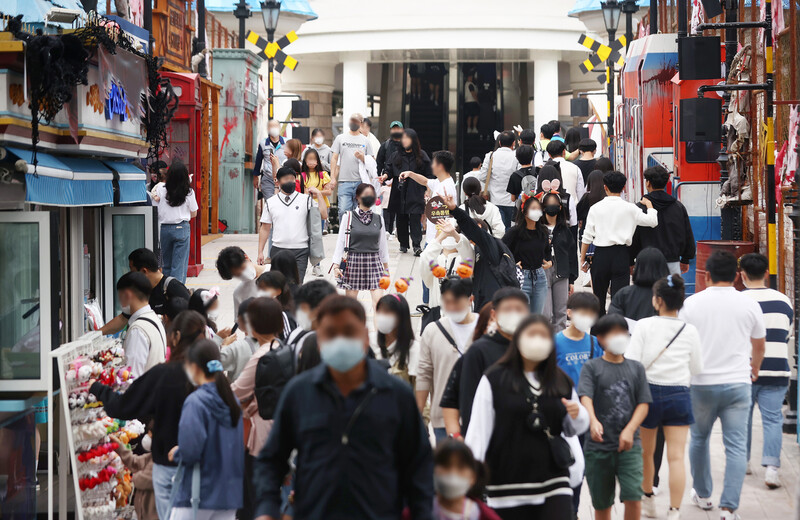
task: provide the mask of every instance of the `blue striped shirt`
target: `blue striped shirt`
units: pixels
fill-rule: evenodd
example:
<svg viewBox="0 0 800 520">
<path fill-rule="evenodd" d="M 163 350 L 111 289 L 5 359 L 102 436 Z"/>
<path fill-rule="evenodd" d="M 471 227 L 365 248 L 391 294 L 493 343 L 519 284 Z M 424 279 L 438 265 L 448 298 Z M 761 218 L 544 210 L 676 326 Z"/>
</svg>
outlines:
<svg viewBox="0 0 800 520">
<path fill-rule="evenodd" d="M 744 294 L 756 301 L 760 306 L 764 315 L 764 322 L 767 329 L 765 355 L 760 368 L 759 377 L 754 384 L 784 386 L 788 385 L 791 372 L 789 361 L 789 342 L 794 314 L 790 299 L 784 294 L 770 288 L 745 289 Z"/>
</svg>

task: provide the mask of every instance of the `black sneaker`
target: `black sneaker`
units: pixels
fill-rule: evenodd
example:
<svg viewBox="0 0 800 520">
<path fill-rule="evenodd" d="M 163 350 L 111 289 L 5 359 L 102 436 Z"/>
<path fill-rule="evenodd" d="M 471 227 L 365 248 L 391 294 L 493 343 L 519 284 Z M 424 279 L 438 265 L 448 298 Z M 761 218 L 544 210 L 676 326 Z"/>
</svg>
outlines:
<svg viewBox="0 0 800 520">
<path fill-rule="evenodd" d="M 421 254 L 422 253 L 422 249 L 419 247 L 415 247 L 414 250 L 414 255 L 415 257 L 419 257 Z"/>
<path fill-rule="evenodd" d="M 408 249 L 409 248 L 404 247 L 400 247 L 399 251 L 401 252 L 399 253 L 407 253 Z"/>
</svg>

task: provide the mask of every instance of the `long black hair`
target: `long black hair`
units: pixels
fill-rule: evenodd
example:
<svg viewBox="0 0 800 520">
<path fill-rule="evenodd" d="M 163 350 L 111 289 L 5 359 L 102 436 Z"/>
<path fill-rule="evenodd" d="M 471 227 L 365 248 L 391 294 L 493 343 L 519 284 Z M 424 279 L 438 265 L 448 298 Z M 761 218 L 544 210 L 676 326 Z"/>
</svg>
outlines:
<svg viewBox="0 0 800 520">
<path fill-rule="evenodd" d="M 683 306 L 685 295 L 685 284 L 683 278 L 679 275 L 675 274 L 671 274 L 659 280 L 653 286 L 653 296 L 661 298 L 668 311 L 679 311 Z"/>
<path fill-rule="evenodd" d="M 579 144 L 581 140 L 581 135 L 580 130 L 576 127 L 572 127 L 567 130 L 564 139 L 567 150 L 570 153 L 578 149 Z"/>
<path fill-rule="evenodd" d="M 182 362 L 188 349 L 198 338 L 202 338 L 205 332 L 207 323 L 205 317 L 196 311 L 187 310 L 179 313 L 171 323 L 169 330 L 169 335 L 179 334 L 179 338 L 177 343 L 170 346 L 170 355 L 169 362 Z"/>
<path fill-rule="evenodd" d="M 587 190 L 581 199 L 581 201 L 590 207 L 606 197 L 603 180 L 604 172 L 598 169 L 594 169 L 587 177 Z"/>
<path fill-rule="evenodd" d="M 537 198 L 533 197 L 528 197 L 523 203 L 520 209 L 517 213 L 514 225 L 508 232 L 513 233 L 511 238 L 517 238 L 520 232 L 527 229 L 527 221 L 526 214 L 531 205 L 537 203 L 542 211 L 542 216 L 538 222 L 537 220 L 535 229 L 526 231 L 537 235 L 541 238 L 546 239 L 548 235 L 542 223 L 544 218 L 543 206 Z"/>
<path fill-rule="evenodd" d="M 560 196 L 554 193 L 547 193 L 542 199 L 542 205 L 543 209 L 547 206 L 549 201 L 552 205 L 556 203 L 562 208 L 556 216 L 556 226 L 564 226 L 569 227 L 567 216 L 567 212 L 561 200 Z M 545 220 L 542 222 L 546 222 L 546 212 L 545 215 Z"/>
<path fill-rule="evenodd" d="M 299 272 L 295 255 L 288 251 L 280 251 L 271 257 L 270 270 L 281 272 L 286 277 L 287 283 L 296 285 L 300 283 L 299 278 Z"/>
<path fill-rule="evenodd" d="M 483 215 L 486 208 L 486 202 L 481 193 L 482 190 L 480 180 L 474 177 L 469 177 L 463 181 L 462 188 L 466 197 L 465 203 L 467 207 L 479 215 Z"/>
<path fill-rule="evenodd" d="M 453 466 L 471 468 L 475 474 L 475 484 L 467 492 L 466 496 L 474 500 L 482 500 L 485 486 L 488 482 L 488 472 L 486 466 L 475 458 L 473 452 L 466 443 L 451 438 L 447 438 L 438 444 L 434 453 L 434 466 L 449 468 Z"/>
<path fill-rule="evenodd" d="M 661 251 L 653 247 L 648 247 L 639 252 L 636 258 L 632 278 L 634 284 L 638 286 L 650 288 L 654 285 L 656 281 L 669 275 L 669 270 L 666 259 Z"/>
<path fill-rule="evenodd" d="M 308 178 L 311 172 L 307 162 L 308 157 L 310 154 L 314 154 L 316 158 L 317 164 L 315 172 L 320 180 L 322 179 L 324 171 L 318 151 L 313 146 L 308 146 L 302 157 L 301 173 L 300 192 L 302 193 L 306 193 L 305 182 Z"/>
<path fill-rule="evenodd" d="M 181 161 L 176 159 L 170 166 L 168 170 L 165 184 L 166 194 L 166 199 L 169 205 L 173 207 L 177 207 L 183 205 L 191 190 L 188 168 Z"/>
<path fill-rule="evenodd" d="M 282 273 L 276 270 L 269 270 L 261 274 L 256 281 L 257 286 L 264 286 L 280 290 L 281 294 L 275 298 L 281 305 L 284 311 L 290 312 L 294 312 L 294 303 L 292 295 L 286 276 Z"/>
<path fill-rule="evenodd" d="M 537 366 L 536 375 L 544 393 L 553 396 L 570 395 L 573 386 L 568 376 L 559 368 L 557 364 L 553 329 L 549 319 L 539 314 L 533 314 L 524 319 L 519 325 L 505 353 L 496 364 L 505 368 L 512 379 L 512 386 L 515 391 L 521 391 L 528 383 L 524 373 L 524 363 L 518 347 L 520 337 L 532 325 L 543 325 L 548 329 L 550 338 L 554 345 L 548 357 Z"/>
<path fill-rule="evenodd" d="M 218 345 L 211 340 L 203 339 L 196 342 L 189 348 L 186 358 L 188 362 L 195 364 L 201 368 L 206 377 L 213 377 L 218 393 L 230 410 L 231 426 L 236 427 L 241 415 L 241 409 L 238 401 L 234 395 L 227 378 L 222 370 L 210 372 L 209 367 L 209 362 L 214 361 L 220 362 L 220 349 Z"/>
<path fill-rule="evenodd" d="M 404 129 L 404 134 L 411 139 L 411 151 L 415 158 L 417 168 L 420 168 L 423 164 L 423 159 L 420 140 L 416 131 L 411 128 Z M 401 166 L 402 158 L 402 154 L 397 154 L 395 161 L 396 166 Z"/>
<path fill-rule="evenodd" d="M 217 331 L 217 326 L 215 322 L 208 317 L 208 308 L 213 302 L 213 301 L 218 299 L 218 296 L 214 296 L 208 303 L 203 302 L 202 293 L 208 291 L 208 289 L 202 288 L 196 288 L 189 298 L 188 305 L 189 310 L 195 311 L 202 315 L 206 320 L 208 326 L 216 333 Z"/>
<path fill-rule="evenodd" d="M 393 354 L 396 354 L 399 367 L 403 369 L 407 368 L 410 350 L 414 339 L 414 334 L 410 317 L 410 310 L 407 301 L 403 296 L 395 294 L 390 294 L 382 297 L 378 302 L 376 306 L 376 313 L 381 310 L 390 312 L 396 316 L 397 320 L 397 337 Z M 378 331 L 377 336 L 377 342 L 383 358 L 387 360 L 390 356 L 386 342 L 386 335 Z"/>
</svg>

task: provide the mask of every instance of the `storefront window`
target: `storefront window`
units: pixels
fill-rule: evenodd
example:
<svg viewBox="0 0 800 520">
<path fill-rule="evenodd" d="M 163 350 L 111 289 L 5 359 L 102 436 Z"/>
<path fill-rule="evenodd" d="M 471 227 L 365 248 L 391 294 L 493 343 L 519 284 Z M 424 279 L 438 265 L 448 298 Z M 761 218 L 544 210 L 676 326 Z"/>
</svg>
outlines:
<svg viewBox="0 0 800 520">
<path fill-rule="evenodd" d="M 40 235 L 39 224 L 34 222 L 0 222 L 0 273 L 3 273 L 3 287 L 0 291 L 0 380 L 25 379 L 39 379 L 41 370 L 39 353 L 41 349 L 40 318 L 40 286 Z"/>
<path fill-rule="evenodd" d="M 144 214 L 117 214 L 112 216 L 113 263 L 113 276 L 114 284 L 124 274 L 129 271 L 128 256 L 133 250 L 147 246 L 145 238 L 146 223 Z M 121 310 L 116 290 L 114 290 L 114 315 L 120 314 Z"/>
</svg>

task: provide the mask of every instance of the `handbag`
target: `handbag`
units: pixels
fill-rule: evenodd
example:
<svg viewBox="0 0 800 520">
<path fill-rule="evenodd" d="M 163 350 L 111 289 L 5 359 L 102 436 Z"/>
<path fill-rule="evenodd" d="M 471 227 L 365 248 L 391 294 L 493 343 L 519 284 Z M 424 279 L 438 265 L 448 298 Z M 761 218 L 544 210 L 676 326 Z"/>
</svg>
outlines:
<svg viewBox="0 0 800 520">
<path fill-rule="evenodd" d="M 190 503 L 192 510 L 192 518 L 196 520 L 200 504 L 201 476 L 200 464 L 199 462 L 192 465 L 191 486 L 191 492 Z M 166 517 L 167 519 L 171 518 L 177 496 L 185 476 L 186 467 L 183 463 L 179 463 L 175 474 L 172 479 L 172 488 L 170 493 L 168 513 Z"/>
<path fill-rule="evenodd" d="M 645 368 L 646 371 L 650 369 L 653 365 L 666 351 L 677 338 L 686 327 L 686 323 L 685 322 L 673 337 L 668 343 L 659 353 Z"/>
<path fill-rule="evenodd" d="M 325 257 L 324 245 L 322 235 L 322 228 L 321 215 L 318 207 L 314 205 L 309 196 L 309 205 L 307 217 L 307 226 L 309 238 L 309 260 L 313 266 L 322 261 Z"/>
<path fill-rule="evenodd" d="M 558 468 L 563 469 L 567 469 L 575 463 L 575 457 L 567 441 L 560 435 L 554 435 L 552 434 L 544 416 L 538 409 L 538 397 L 533 394 L 529 385 L 525 385 L 525 390 L 526 400 L 531 406 L 531 412 L 526 419 L 526 425 L 528 429 L 534 432 L 543 431 L 547 438 L 553 461 Z"/>
<path fill-rule="evenodd" d="M 489 191 L 489 186 L 492 174 L 493 164 L 493 157 L 494 151 L 490 155 L 488 166 L 487 175 L 484 187 L 483 197 L 490 202 L 491 198 Z"/>
</svg>

